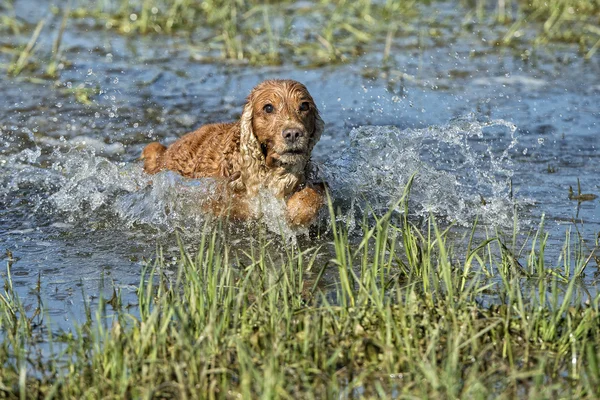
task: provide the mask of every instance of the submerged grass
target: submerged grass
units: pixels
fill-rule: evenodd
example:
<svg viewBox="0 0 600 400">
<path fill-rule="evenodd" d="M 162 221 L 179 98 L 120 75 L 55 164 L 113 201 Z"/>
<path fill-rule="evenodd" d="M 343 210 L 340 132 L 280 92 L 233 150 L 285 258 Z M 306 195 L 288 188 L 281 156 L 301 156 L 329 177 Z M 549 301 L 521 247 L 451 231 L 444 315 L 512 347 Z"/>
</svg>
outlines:
<svg viewBox="0 0 600 400">
<path fill-rule="evenodd" d="M 192 0 L 107 0 L 97 3 L 96 9 L 85 4 L 74 11 L 73 16 L 94 18 L 106 27 L 126 34 L 141 33 L 179 33 L 192 34 L 199 31 L 204 40 L 199 49 L 221 49 L 221 58 L 243 60 L 258 64 L 279 63 L 290 58 L 297 62 L 306 56 L 317 64 L 338 62 L 362 55 L 367 44 L 390 42 L 396 34 L 409 34 L 419 31 L 429 20 L 428 15 L 436 13 L 428 1 L 411 0 L 407 1 L 393 0 L 380 1 L 366 0 L 351 1 L 341 0 L 311 1 L 297 5 L 292 0 L 266 4 L 256 0 L 213 0 L 200 2 Z M 490 24 L 510 25 L 496 44 L 500 46 L 511 45 L 530 30 L 534 32 L 533 44 L 539 45 L 554 41 L 578 43 L 585 58 L 592 58 L 600 44 L 600 3 L 596 0 L 477 0 L 462 2 L 467 10 L 472 10 L 481 24 Z M 435 26 L 428 31 L 436 32 Z"/>
<path fill-rule="evenodd" d="M 162 254 L 143 271 L 138 289 L 138 303 L 134 310 L 122 308 L 118 291 L 110 300 L 102 299 L 94 315 L 89 308 L 87 321 L 74 326 L 71 332 L 55 333 L 49 325 L 43 337 L 50 349 L 43 357 L 37 356 L 39 325 L 12 289 L 9 264 L 4 293 L 0 295 L 0 324 L 3 334 L 0 346 L 0 392 L 9 397 L 34 398 L 291 398 L 374 397 L 463 398 L 518 397 L 545 398 L 568 397 L 597 398 L 600 393 L 600 371 L 598 365 L 600 338 L 600 296 L 589 297 L 579 286 L 580 277 L 597 248 L 584 250 L 567 240 L 558 264 L 549 266 L 543 253 L 547 238 L 542 227 L 529 244 L 530 254 L 525 257 L 499 237 L 490 237 L 476 244 L 473 233 L 461 247 L 430 218 L 424 228 L 417 228 L 404 214 L 391 211 L 366 224 L 358 240 L 351 239 L 343 222 L 331 218 L 331 248 L 301 249 L 289 246 L 277 253 L 265 239 L 244 251 L 232 251 L 225 231 L 216 227 L 204 235 L 195 255 L 181 249 L 177 278 L 168 280 Z M 333 288 L 318 282 L 325 267 L 335 275 Z M 408 189 L 394 209 L 407 209 Z"/>
<path fill-rule="evenodd" d="M 64 9 L 52 8 L 55 14 L 62 17 L 49 61 L 41 60 L 49 77 L 56 78 L 62 36 L 67 26 L 67 19 L 71 19 L 75 29 L 81 20 L 86 30 L 95 22 L 96 28 L 111 30 L 126 35 L 167 34 L 188 37 L 191 56 L 202 61 L 223 61 L 249 63 L 256 65 L 291 63 L 307 66 L 329 65 L 357 58 L 377 44 L 386 62 L 394 50 L 395 39 L 418 34 L 421 47 L 423 37 L 430 37 L 434 43 L 443 41 L 442 31 L 453 37 L 456 26 L 481 32 L 492 30 L 497 38 L 488 41 L 494 46 L 515 46 L 527 51 L 556 41 L 578 44 L 580 52 L 587 59 L 593 58 L 600 46 L 600 2 L 596 0 L 465 0 L 461 2 L 466 14 L 461 22 L 449 22 L 429 1 L 373 0 L 332 0 L 297 2 L 289 0 L 267 3 L 256 0 L 105 0 L 99 1 L 79 0 L 64 3 Z M 6 47 L 4 51 L 17 52 L 13 61 L 7 68 L 10 74 L 19 75 L 30 59 L 34 42 L 17 49 Z M 11 2 L 6 2 L 7 15 L 0 15 L 0 32 L 19 34 L 25 30 L 14 14 Z M 34 37 L 40 35 L 36 28 L 30 27 Z M 449 37 L 444 40 L 456 40 Z"/>
<path fill-rule="evenodd" d="M 416 15 L 415 0 L 406 1 L 392 0 L 381 2 L 369 0 L 350 1 L 346 0 L 297 2 L 287 0 L 267 3 L 254 0 L 213 0 L 200 2 L 192 0 L 162 0 L 118 1 L 98 2 L 95 8 L 83 4 L 72 12 L 74 18 L 93 18 L 100 26 L 126 34 L 138 34 L 159 33 L 188 35 L 193 39 L 192 48 L 197 49 L 199 56 L 210 59 L 215 58 L 261 64 L 279 64 L 286 61 L 315 65 L 340 62 L 362 54 L 364 46 L 388 30 L 388 24 L 400 19 L 404 20 Z"/>
</svg>

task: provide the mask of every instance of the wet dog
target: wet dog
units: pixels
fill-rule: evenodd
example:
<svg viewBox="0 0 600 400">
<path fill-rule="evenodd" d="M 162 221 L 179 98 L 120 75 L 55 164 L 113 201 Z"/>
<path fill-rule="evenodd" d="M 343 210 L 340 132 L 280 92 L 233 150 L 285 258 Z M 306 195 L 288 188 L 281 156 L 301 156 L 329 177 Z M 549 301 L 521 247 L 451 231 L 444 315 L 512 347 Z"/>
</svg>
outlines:
<svg viewBox="0 0 600 400">
<path fill-rule="evenodd" d="M 286 201 L 286 218 L 290 224 L 308 226 L 315 218 L 324 202 L 324 184 L 308 181 L 311 152 L 323 132 L 324 124 L 314 101 L 304 84 L 291 80 L 269 80 L 261 83 L 254 88 L 248 97 L 239 122 L 209 124 L 183 136 L 167 148 L 158 142 L 151 143 L 144 148 L 142 155 L 145 171 L 151 175 L 166 169 L 175 171 L 186 177 L 195 178 L 209 177 L 216 178 L 221 182 L 216 196 L 210 207 L 210 211 L 218 215 L 228 215 L 237 219 L 261 218 L 260 212 L 250 204 L 262 188 L 267 189 L 276 197 Z"/>
</svg>

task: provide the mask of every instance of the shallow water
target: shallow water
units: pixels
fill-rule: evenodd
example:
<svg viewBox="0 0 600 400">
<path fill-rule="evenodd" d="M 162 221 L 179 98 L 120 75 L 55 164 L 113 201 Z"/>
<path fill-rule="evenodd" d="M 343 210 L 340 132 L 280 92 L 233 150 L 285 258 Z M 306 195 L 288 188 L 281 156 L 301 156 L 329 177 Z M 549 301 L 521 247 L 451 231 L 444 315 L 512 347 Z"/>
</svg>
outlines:
<svg viewBox="0 0 600 400">
<path fill-rule="evenodd" d="M 11 262 L 15 288 L 27 300 L 40 277 L 45 308 L 57 322 L 81 317 L 84 295 L 93 305 L 101 287 L 109 295 L 113 284 L 123 290 L 124 302 L 132 301 L 145 260 L 154 257 L 157 246 L 165 246 L 167 254 L 177 253 L 176 230 L 193 247 L 207 220 L 196 205 L 211 191 L 211 181 L 190 181 L 168 172 L 154 178 L 152 186 L 137 160 L 144 145 L 157 139 L 166 144 L 202 124 L 238 118 L 245 98 L 254 85 L 267 78 L 292 78 L 307 84 L 326 122 L 326 130 L 313 155 L 321 176 L 330 183 L 335 202 L 350 221 L 368 206 L 381 213 L 397 200 L 410 176 L 417 173 L 410 201 L 414 216 L 434 213 L 439 220 L 468 228 L 477 217 L 482 224 L 511 233 L 516 208 L 522 231 L 535 229 L 543 215 L 550 235 L 549 254 L 557 261 L 565 232 L 574 222 L 591 250 L 600 230 L 599 200 L 578 203 L 568 199 L 569 185 L 576 191 L 578 178 L 583 192 L 600 194 L 600 64 L 597 57 L 586 63 L 574 56 L 574 48 L 554 46 L 524 60 L 520 52 L 492 49 L 481 39 L 484 33 L 472 34 L 446 27 L 446 42 L 426 41 L 417 45 L 408 37 L 394 40 L 390 59 L 383 65 L 383 43 L 353 63 L 307 70 L 288 65 L 262 68 L 196 62 L 193 51 L 184 39 L 161 37 L 128 38 L 89 28 L 83 22 L 67 30 L 63 42 L 65 57 L 72 63 L 64 67 L 59 81 L 0 77 L 0 257 Z M 77 102 L 71 92 L 78 87 L 101 89 L 88 106 Z M 263 201 L 272 213 L 280 213 L 282 205 L 267 197 Z M 26 36 L 0 38 L 2 45 L 27 42 Z M 587 284 L 595 286 L 594 268 L 588 268 Z M 34 22 L 37 15 L 17 9 Z M 11 58 L 0 52 L 0 63 L 7 63 Z M 242 244 L 246 232 L 241 227 L 237 233 Z M 267 226 L 277 237 L 280 225 Z M 287 229 L 282 234 L 294 238 L 297 233 Z M 300 233 L 302 243 L 316 242 Z M 441 8 L 446 15 L 458 12 Z M 327 226 L 326 214 L 320 224 Z"/>
</svg>

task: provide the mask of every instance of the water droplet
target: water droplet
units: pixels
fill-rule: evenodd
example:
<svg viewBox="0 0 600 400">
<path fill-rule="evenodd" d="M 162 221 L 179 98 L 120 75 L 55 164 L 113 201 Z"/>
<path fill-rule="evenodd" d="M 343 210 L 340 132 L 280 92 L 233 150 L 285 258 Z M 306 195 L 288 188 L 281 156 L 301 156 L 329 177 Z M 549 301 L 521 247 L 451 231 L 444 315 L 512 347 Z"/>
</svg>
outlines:
<svg viewBox="0 0 600 400">
<path fill-rule="evenodd" d="M 139 126 L 139 125 L 137 122 L 133 124 L 134 129 L 135 128 L 138 128 Z"/>
<path fill-rule="evenodd" d="M 538 138 L 538 144 L 543 145 L 544 143 L 544 138 L 540 138 L 542 137 Z"/>
<path fill-rule="evenodd" d="M 131 21 L 136 21 L 138 17 L 137 14 L 133 13 L 129 15 L 131 16 L 130 17 Z"/>
</svg>

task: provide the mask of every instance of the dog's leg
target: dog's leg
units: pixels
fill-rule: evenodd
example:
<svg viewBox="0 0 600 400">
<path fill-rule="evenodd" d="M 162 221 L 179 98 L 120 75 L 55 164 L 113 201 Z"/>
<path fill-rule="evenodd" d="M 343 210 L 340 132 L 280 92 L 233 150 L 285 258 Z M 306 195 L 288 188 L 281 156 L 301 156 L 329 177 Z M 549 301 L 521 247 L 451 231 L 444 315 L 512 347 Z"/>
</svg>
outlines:
<svg viewBox="0 0 600 400">
<path fill-rule="evenodd" d="M 308 226 L 314 221 L 317 216 L 319 211 L 325 202 L 325 184 L 320 183 L 307 186 L 292 195 L 287 201 L 287 217 L 289 224 L 297 226 Z"/>
<path fill-rule="evenodd" d="M 144 171 L 149 174 L 154 174 L 161 171 L 165 168 L 162 158 L 163 155 L 168 148 L 157 142 L 152 142 L 145 147 L 142 153 L 141 158 L 144 162 Z"/>
<path fill-rule="evenodd" d="M 203 209 L 207 214 L 211 214 L 219 217 L 237 221 L 247 220 L 254 217 L 247 199 L 244 193 L 237 192 L 232 188 L 230 179 L 226 180 L 218 180 L 213 192 L 209 196 L 203 205 Z"/>
</svg>

